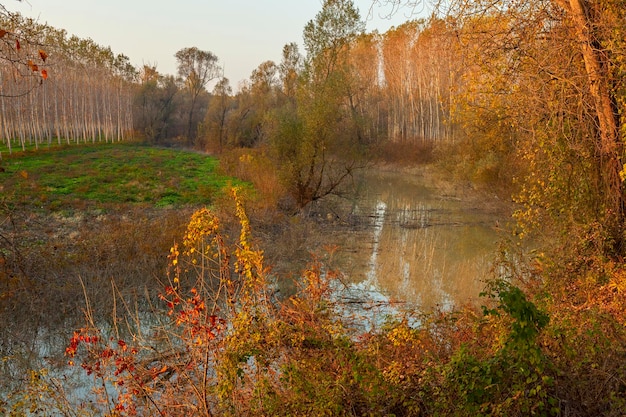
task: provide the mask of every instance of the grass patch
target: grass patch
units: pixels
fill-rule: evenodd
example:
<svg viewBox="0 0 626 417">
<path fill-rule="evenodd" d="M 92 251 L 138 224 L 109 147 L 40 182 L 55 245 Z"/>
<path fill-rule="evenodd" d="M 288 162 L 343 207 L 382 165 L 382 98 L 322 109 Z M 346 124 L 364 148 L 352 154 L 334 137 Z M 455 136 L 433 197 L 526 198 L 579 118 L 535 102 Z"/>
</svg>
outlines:
<svg viewBox="0 0 626 417">
<path fill-rule="evenodd" d="M 203 204 L 210 204 L 227 185 L 237 183 L 235 179 L 216 173 L 218 162 L 214 157 L 187 151 L 157 148 L 136 144 L 117 144 L 77 145 L 15 153 L 3 159 L 4 172 L 0 172 L 1 192 L 15 202 L 54 209 L 73 207 L 80 203 L 91 202 L 119 204 L 140 203 L 159 207 Z"/>
</svg>

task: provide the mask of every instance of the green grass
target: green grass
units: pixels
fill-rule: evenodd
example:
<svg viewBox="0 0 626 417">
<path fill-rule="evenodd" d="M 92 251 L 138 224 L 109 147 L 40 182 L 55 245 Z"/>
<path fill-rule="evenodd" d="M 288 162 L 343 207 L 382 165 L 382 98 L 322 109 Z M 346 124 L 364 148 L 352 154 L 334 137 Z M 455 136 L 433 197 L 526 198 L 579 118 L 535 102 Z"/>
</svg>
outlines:
<svg viewBox="0 0 626 417">
<path fill-rule="evenodd" d="M 59 209 L 79 206 L 87 202 L 109 203 L 113 204 L 140 203 L 156 206 L 207 205 L 230 184 L 236 184 L 238 180 L 216 174 L 217 160 L 212 157 L 188 151 L 157 148 L 135 144 L 100 144 L 96 145 L 77 145 L 23 152 L 17 152 L 10 156 L 3 155 L 2 165 L 6 171 L 0 173 L 0 192 L 16 203 L 30 204 L 53 209 Z"/>
</svg>

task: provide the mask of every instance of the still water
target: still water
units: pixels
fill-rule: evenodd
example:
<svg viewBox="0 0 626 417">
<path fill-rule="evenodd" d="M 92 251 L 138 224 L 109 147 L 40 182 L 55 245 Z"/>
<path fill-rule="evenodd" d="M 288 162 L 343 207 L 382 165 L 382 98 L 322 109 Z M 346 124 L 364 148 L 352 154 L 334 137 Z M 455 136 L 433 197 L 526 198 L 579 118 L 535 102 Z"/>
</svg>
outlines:
<svg viewBox="0 0 626 417">
<path fill-rule="evenodd" d="M 346 219 L 356 225 L 348 232 L 336 237 L 338 243 L 337 264 L 345 276 L 350 288 L 365 291 L 368 298 L 406 303 L 423 311 L 439 308 L 447 310 L 463 304 L 476 302 L 487 278 L 496 252 L 497 244 L 506 235 L 502 226 L 508 221 L 506 208 L 494 197 L 479 197 L 470 189 L 443 190 L 430 183 L 427 176 L 404 174 L 398 172 L 372 171 L 364 175 L 358 182 L 358 195 L 353 201 Z"/>
</svg>

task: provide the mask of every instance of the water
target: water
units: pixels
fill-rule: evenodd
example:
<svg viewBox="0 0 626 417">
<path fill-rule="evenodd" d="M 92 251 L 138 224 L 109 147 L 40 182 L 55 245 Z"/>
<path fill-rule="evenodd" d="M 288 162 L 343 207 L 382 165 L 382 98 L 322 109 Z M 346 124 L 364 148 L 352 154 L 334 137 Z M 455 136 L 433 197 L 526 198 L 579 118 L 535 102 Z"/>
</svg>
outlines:
<svg viewBox="0 0 626 417">
<path fill-rule="evenodd" d="M 338 233 L 335 238 L 340 248 L 337 254 L 337 265 L 347 278 L 352 289 L 358 288 L 369 293 L 366 297 L 406 303 L 423 311 L 439 308 L 448 310 L 466 303 L 475 303 L 489 274 L 497 244 L 505 235 L 500 225 L 507 222 L 506 208 L 493 197 L 493 202 L 478 198 L 471 190 L 447 192 L 429 183 L 426 176 L 401 174 L 397 172 L 373 171 L 365 174 L 359 183 L 359 193 L 344 220 L 354 225 L 350 231 Z"/>
</svg>

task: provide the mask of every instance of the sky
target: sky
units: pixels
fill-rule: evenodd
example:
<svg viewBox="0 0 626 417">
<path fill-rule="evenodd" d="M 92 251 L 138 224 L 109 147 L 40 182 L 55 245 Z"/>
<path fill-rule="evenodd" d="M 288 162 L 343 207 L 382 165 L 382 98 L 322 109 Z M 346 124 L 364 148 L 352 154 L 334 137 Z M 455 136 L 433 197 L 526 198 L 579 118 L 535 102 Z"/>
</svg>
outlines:
<svg viewBox="0 0 626 417">
<path fill-rule="evenodd" d="M 82 38 L 90 38 L 101 46 L 110 46 L 114 53 L 128 55 L 132 64 L 140 68 L 143 64 L 156 65 L 158 71 L 164 74 L 176 74 L 176 61 L 173 55 L 180 49 L 193 46 L 216 54 L 232 87 L 236 89 L 240 82 L 249 78 L 253 70 L 263 62 L 269 60 L 280 62 L 283 45 L 295 41 L 302 47 L 302 33 L 305 25 L 321 10 L 323 0 L 70 0 L 5 0 L 1 3 L 10 11 L 18 13 Z M 381 17 L 389 14 L 389 10 L 372 4 L 374 0 L 353 0 L 367 24 L 368 32 L 376 29 L 382 33 L 392 26 L 396 26 L 414 16 L 409 9 L 395 12 L 392 18 Z"/>
</svg>

